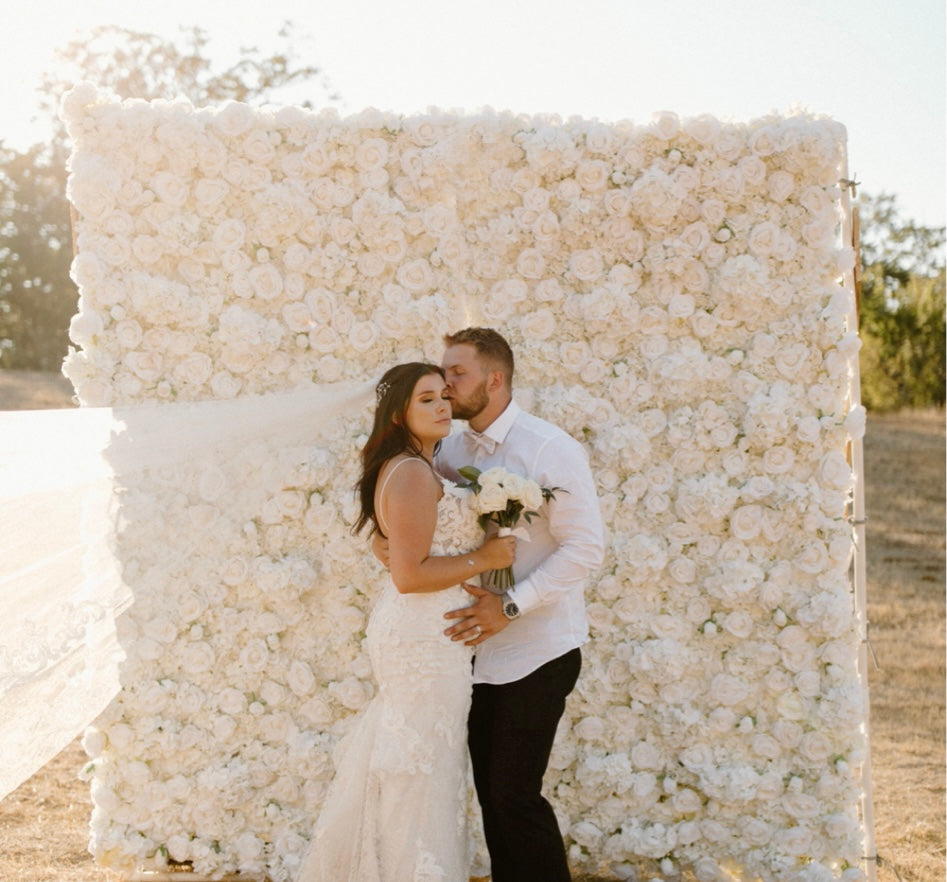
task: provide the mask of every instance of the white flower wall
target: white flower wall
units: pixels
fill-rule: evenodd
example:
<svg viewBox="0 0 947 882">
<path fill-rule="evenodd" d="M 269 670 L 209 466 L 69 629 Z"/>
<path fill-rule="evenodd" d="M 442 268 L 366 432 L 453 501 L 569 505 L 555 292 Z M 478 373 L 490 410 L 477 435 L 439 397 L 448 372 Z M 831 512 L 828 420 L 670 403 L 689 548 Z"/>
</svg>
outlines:
<svg viewBox="0 0 947 882">
<path fill-rule="evenodd" d="M 66 371 L 85 405 L 219 399 L 378 376 L 392 362 L 441 356 L 441 334 L 473 323 L 498 327 L 515 347 L 518 400 L 581 439 L 589 450 L 608 530 L 607 563 L 587 591 L 593 638 L 554 751 L 547 782 L 577 869 L 628 872 L 628 860 L 653 858 L 664 872 L 690 867 L 702 881 L 739 873 L 771 879 L 861 878 L 858 766 L 865 751 L 846 503 L 853 480 L 844 445 L 863 428 L 862 410 L 848 399 L 858 346 L 841 277 L 854 256 L 838 242 L 845 129 L 830 121 L 801 116 L 734 124 L 662 113 L 648 126 L 486 114 L 403 117 L 371 111 L 346 119 L 289 108 L 269 113 L 238 104 L 203 112 L 184 104 L 115 103 L 82 86 L 65 97 L 64 115 L 75 144 L 68 192 L 78 215 L 74 276 L 82 294 Z M 350 408 L 324 443 L 274 451 L 262 437 L 226 462 L 172 464 L 122 492 L 120 554 L 137 600 L 120 624 L 127 653 L 121 694 L 86 739 L 94 801 L 93 847 L 99 861 L 120 868 L 188 860 L 199 873 L 238 870 L 291 878 L 332 773 L 331 746 L 373 691 L 368 662 L 359 645 L 381 574 L 363 539 L 351 536 L 358 445 L 371 417 L 364 405 Z"/>
</svg>

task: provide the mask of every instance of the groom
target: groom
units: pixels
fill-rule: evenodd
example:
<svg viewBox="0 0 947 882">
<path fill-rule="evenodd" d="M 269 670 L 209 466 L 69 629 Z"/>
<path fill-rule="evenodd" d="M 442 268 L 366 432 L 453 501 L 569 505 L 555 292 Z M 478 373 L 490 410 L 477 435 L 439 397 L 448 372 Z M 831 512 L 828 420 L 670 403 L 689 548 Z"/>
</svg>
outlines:
<svg viewBox="0 0 947 882">
<path fill-rule="evenodd" d="M 589 640 L 583 593 L 586 578 L 603 563 L 603 534 L 597 494 L 585 451 L 577 441 L 557 427 L 521 410 L 512 399 L 513 354 L 507 341 L 493 329 L 469 328 L 445 336 L 444 370 L 454 418 L 468 421 L 469 430 L 446 437 L 437 458 L 438 469 L 447 477 L 462 481 L 456 470 L 470 464 L 482 470 L 499 465 L 557 491 L 542 517 L 533 519 L 528 528 L 530 541 L 517 543 L 514 587 L 502 596 L 468 586 L 476 599 L 472 606 L 446 613 L 455 622 L 445 633 L 476 647 L 473 696 L 468 723 L 468 742 L 494 882 L 568 882 L 571 877 L 555 814 L 540 789 L 565 701 L 577 681 L 581 664 L 580 645 Z"/>
</svg>

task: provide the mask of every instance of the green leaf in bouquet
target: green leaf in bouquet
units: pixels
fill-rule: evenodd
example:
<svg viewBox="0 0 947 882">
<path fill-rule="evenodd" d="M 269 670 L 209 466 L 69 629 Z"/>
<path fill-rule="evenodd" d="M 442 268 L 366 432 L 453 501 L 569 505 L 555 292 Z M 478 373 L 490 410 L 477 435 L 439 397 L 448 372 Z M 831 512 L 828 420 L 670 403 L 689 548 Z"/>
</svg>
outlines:
<svg viewBox="0 0 947 882">
<path fill-rule="evenodd" d="M 481 470 L 471 465 L 467 465 L 457 470 L 459 474 L 470 482 L 469 486 L 473 488 L 479 488 L 478 481 L 481 471 Z"/>
</svg>

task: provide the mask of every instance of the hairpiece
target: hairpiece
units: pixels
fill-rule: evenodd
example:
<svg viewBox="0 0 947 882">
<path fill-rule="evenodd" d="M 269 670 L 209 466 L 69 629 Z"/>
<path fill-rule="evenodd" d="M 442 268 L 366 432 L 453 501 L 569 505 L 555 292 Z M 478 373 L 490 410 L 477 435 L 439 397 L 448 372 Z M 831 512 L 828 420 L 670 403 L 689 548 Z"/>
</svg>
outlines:
<svg viewBox="0 0 947 882">
<path fill-rule="evenodd" d="M 390 383 L 386 381 L 381 381 L 376 387 L 376 403 L 381 403 L 388 392 L 390 388 Z"/>
</svg>

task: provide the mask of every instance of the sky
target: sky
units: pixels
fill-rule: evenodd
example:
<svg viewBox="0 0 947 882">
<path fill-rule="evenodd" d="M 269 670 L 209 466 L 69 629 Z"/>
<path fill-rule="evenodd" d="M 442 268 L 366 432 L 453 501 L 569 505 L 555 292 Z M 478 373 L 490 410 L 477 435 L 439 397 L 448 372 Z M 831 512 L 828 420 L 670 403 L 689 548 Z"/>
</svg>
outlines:
<svg viewBox="0 0 947 882">
<path fill-rule="evenodd" d="M 122 0 L 27 0 L 6 18 L 0 40 L 0 139 L 18 149 L 44 137 L 45 128 L 28 123 L 35 113 L 40 72 L 55 67 L 54 50 L 98 24 L 114 24 L 174 38 L 183 26 L 200 25 L 212 37 L 208 52 L 225 65 L 236 59 L 239 46 L 253 45 L 265 52 L 278 48 L 281 23 L 292 20 L 300 59 L 319 65 L 343 100 L 335 105 L 345 114 L 371 107 L 409 114 L 435 108 L 473 112 L 481 108 L 648 123 L 655 112 L 669 110 L 686 117 L 705 113 L 735 121 L 803 109 L 844 122 L 848 131 L 849 171 L 868 193 L 895 193 L 902 217 L 927 225 L 945 225 L 945 101 L 945 5 L 943 0 L 616 0 L 311 0 L 162 0 L 134 3 Z M 310 87 L 306 95 L 318 104 L 326 93 Z M 302 98 L 287 93 L 286 104 Z"/>
</svg>

